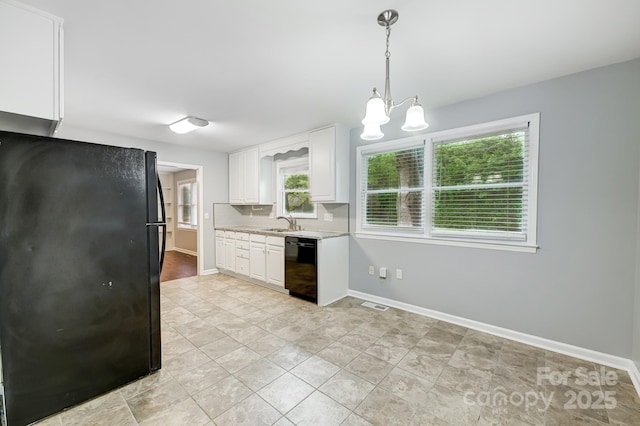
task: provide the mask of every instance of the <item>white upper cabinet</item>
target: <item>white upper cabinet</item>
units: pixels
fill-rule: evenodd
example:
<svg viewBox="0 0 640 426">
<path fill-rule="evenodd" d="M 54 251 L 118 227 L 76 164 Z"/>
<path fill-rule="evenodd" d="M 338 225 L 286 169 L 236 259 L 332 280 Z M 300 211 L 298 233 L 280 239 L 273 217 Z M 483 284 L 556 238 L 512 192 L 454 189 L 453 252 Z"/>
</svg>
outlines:
<svg viewBox="0 0 640 426">
<path fill-rule="evenodd" d="M 309 159 L 310 163 L 309 182 L 311 201 L 318 202 L 349 203 L 349 130 L 340 124 L 310 132 L 309 137 Z"/>
<path fill-rule="evenodd" d="M 245 150 L 229 154 L 229 200 L 230 204 L 269 204 L 273 202 L 271 198 L 271 169 L 270 162 L 260 158 L 259 147 L 254 147 Z"/>
<path fill-rule="evenodd" d="M 63 20 L 47 13 L 11 0 L 0 0 L 0 50 L 1 54 L 0 81 L 0 127 L 11 130 L 43 134 L 52 134 L 63 116 L 63 95 L 62 91 L 63 75 Z M 35 118 L 27 121 L 26 117 Z"/>
<path fill-rule="evenodd" d="M 309 185 L 312 202 L 349 203 L 349 129 L 342 125 L 338 124 L 291 136 L 229 154 L 229 204 L 274 204 L 275 175 L 274 158 L 279 154 L 283 154 L 308 148 L 309 154 Z"/>
<path fill-rule="evenodd" d="M 244 173 L 244 152 L 229 153 L 229 202 L 232 204 L 239 203 L 243 203 L 244 199 L 244 184 L 245 180 Z"/>
</svg>

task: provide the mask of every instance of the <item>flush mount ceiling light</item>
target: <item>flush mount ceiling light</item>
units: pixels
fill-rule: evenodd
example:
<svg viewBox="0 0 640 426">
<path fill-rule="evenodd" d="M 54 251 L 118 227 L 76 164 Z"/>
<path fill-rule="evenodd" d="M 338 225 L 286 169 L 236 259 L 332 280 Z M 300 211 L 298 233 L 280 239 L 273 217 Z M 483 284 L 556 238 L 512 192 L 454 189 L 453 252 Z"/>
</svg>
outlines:
<svg viewBox="0 0 640 426">
<path fill-rule="evenodd" d="M 210 124 L 208 121 L 199 118 L 188 116 L 168 126 L 174 132 L 180 134 L 184 134 L 203 127 L 205 127 Z"/>
<path fill-rule="evenodd" d="M 384 135 L 380 129 L 380 126 L 390 121 L 390 115 L 391 111 L 409 101 L 413 102 L 407 111 L 405 123 L 401 128 L 405 131 L 419 131 L 429 127 L 424 118 L 424 112 L 422 107 L 418 102 L 417 96 L 407 98 L 396 105 L 391 98 L 389 74 L 390 61 L 389 40 L 391 27 L 398 19 L 398 12 L 394 10 L 386 10 L 377 17 L 377 21 L 379 25 L 386 27 L 386 68 L 385 89 L 384 98 L 382 98 L 376 88 L 373 89 L 373 94 L 367 103 L 365 117 L 362 121 L 364 128 L 361 138 L 365 140 L 376 140 L 382 138 Z"/>
</svg>

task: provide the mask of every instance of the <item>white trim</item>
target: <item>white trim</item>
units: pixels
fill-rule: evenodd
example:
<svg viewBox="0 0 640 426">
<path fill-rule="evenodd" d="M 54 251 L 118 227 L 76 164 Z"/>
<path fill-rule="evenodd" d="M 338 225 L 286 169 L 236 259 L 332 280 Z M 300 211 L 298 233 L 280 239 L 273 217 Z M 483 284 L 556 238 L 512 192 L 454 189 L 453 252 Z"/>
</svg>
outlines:
<svg viewBox="0 0 640 426">
<path fill-rule="evenodd" d="M 209 275 L 218 274 L 220 271 L 216 268 L 211 269 L 204 270 L 198 275 Z"/>
<path fill-rule="evenodd" d="M 636 363 L 631 360 L 630 361 L 630 366 L 628 370 L 630 377 L 639 396 L 640 396 L 640 371 L 637 366 Z"/>
<path fill-rule="evenodd" d="M 349 289 L 348 295 L 354 297 L 440 320 L 501 337 L 584 360 L 627 371 L 639 396 L 640 396 L 640 372 L 632 360 L 548 339 L 496 326 L 460 317 L 402 302 Z"/>
<path fill-rule="evenodd" d="M 193 251 L 177 247 L 174 247 L 173 250 L 174 251 L 198 257 L 198 253 Z"/>
<path fill-rule="evenodd" d="M 195 170 L 196 172 L 196 177 L 198 192 L 198 222 L 200 225 L 197 230 L 197 249 L 198 253 L 204 253 L 204 174 L 204 170 L 203 166 L 190 164 L 162 161 L 158 160 L 158 165 L 163 165 Z M 198 256 L 197 261 L 197 269 L 198 275 L 203 275 L 204 269 L 204 256 Z"/>
<path fill-rule="evenodd" d="M 414 237 L 406 235 L 391 234 L 387 233 L 378 235 L 370 233 L 357 233 L 353 235 L 357 238 L 378 240 L 404 242 L 435 245 L 451 246 L 497 250 L 510 251 L 528 253 L 536 253 L 539 247 L 537 246 L 518 244 L 519 243 L 509 244 L 508 242 L 500 243 L 474 241 L 453 239 L 429 238 L 425 238 L 422 233 L 419 234 Z"/>
<path fill-rule="evenodd" d="M 434 143 L 470 137 L 513 129 L 531 127 L 531 122 L 535 121 L 539 121 L 539 112 L 525 115 L 503 119 L 456 128 L 430 133 L 427 137 Z"/>
</svg>

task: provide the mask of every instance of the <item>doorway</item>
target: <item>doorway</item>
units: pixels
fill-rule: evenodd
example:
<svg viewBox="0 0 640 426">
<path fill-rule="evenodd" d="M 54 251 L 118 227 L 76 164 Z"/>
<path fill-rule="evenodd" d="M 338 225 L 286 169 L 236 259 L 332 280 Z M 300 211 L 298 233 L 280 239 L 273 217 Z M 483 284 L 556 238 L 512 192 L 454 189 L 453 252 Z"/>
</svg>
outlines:
<svg viewBox="0 0 640 426">
<path fill-rule="evenodd" d="M 165 262 L 161 276 L 161 282 L 198 275 L 202 272 L 203 262 L 201 258 L 203 251 L 202 243 L 203 203 L 202 166 L 170 162 L 158 160 L 158 174 L 163 187 L 163 193 L 167 219 Z"/>
</svg>

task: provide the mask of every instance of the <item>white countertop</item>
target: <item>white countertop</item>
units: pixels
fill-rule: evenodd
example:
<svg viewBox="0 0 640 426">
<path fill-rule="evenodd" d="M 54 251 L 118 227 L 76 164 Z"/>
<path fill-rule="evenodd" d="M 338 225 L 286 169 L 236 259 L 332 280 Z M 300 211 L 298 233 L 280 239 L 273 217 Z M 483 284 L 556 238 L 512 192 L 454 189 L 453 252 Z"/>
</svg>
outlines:
<svg viewBox="0 0 640 426">
<path fill-rule="evenodd" d="M 336 232 L 330 231 L 308 230 L 289 231 L 285 228 L 247 227 L 249 226 L 227 226 L 225 227 L 216 227 L 215 230 L 231 231 L 236 232 L 242 232 L 258 234 L 274 236 L 289 236 L 305 238 L 321 239 L 331 238 L 350 235 L 348 232 Z"/>
</svg>

